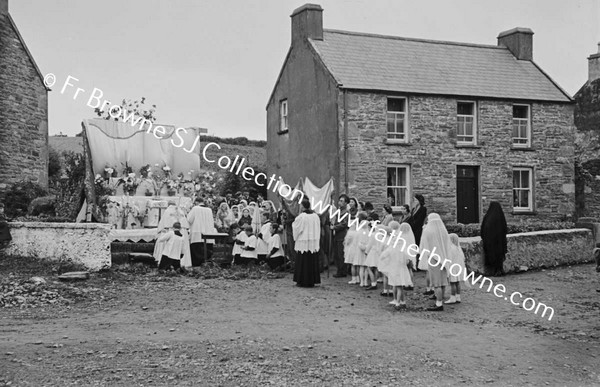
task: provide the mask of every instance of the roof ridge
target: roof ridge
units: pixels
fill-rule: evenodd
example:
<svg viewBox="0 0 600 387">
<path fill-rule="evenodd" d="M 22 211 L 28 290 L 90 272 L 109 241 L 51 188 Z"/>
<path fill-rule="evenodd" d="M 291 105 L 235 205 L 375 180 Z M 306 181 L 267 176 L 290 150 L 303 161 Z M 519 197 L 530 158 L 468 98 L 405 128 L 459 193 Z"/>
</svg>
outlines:
<svg viewBox="0 0 600 387">
<path fill-rule="evenodd" d="M 378 34 L 357 32 L 341 30 L 331 29 L 323 29 L 324 32 L 344 34 L 350 35 L 370 37 L 388 39 L 397 40 L 412 41 L 425 43 L 450 45 L 493 49 L 508 50 L 506 47 L 500 46 L 480 44 L 459 42 L 426 39 L 412 38 L 403 37 L 390 35 L 384 35 Z"/>
</svg>

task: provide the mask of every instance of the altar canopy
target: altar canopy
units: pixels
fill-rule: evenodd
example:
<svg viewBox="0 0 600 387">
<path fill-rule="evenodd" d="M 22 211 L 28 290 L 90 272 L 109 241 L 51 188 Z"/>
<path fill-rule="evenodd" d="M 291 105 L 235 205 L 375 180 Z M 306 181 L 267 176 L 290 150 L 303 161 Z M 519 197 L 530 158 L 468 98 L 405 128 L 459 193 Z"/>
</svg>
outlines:
<svg viewBox="0 0 600 387">
<path fill-rule="evenodd" d="M 196 172 L 200 171 L 200 143 L 194 144 L 200 133 L 194 129 L 186 128 L 187 134 L 181 129 L 176 135 L 174 126 L 153 124 L 153 128 L 160 126 L 164 127 L 165 134 L 160 135 L 161 128 L 157 134 L 163 138 L 159 139 L 151 132 L 147 133 L 148 125 L 144 126 L 146 130 L 140 130 L 140 125 L 133 126 L 129 123 L 118 122 L 113 120 L 95 119 L 83 120 L 90 149 L 93 170 L 94 174 L 103 174 L 106 165 L 121 171 L 125 168 L 125 162 L 137 175 L 142 166 L 149 164 L 154 167 L 156 163 L 161 167 L 165 165 L 169 166 L 174 176 L 180 173 L 186 174 L 192 170 Z M 193 152 L 187 152 L 183 149 L 189 150 L 194 145 Z M 183 142 L 181 147 L 175 146 L 181 144 L 181 138 Z"/>
<path fill-rule="evenodd" d="M 317 187 L 307 176 L 307 178 L 301 179 L 299 181 L 293 189 L 304 192 L 306 198 L 307 198 L 311 201 L 311 205 L 320 202 L 322 203 L 321 208 L 325 210 L 327 205 L 332 205 L 331 196 L 334 190 L 334 182 L 332 177 L 322 188 Z M 294 198 L 290 200 L 279 195 L 280 199 L 290 213 L 296 216 L 301 212 L 299 200 L 300 200 L 300 195 L 296 194 Z M 319 212 L 319 207 L 318 204 L 314 210 L 321 216 L 324 211 Z M 280 176 L 280 186 L 285 183 Z M 290 199 L 293 195 L 289 195 Z"/>
</svg>

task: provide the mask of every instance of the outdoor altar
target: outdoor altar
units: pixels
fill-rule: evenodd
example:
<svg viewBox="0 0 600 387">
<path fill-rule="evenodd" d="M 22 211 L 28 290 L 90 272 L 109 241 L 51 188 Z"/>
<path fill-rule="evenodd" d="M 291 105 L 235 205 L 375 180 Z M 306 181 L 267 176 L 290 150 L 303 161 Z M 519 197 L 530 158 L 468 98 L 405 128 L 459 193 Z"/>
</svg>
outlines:
<svg viewBox="0 0 600 387">
<path fill-rule="evenodd" d="M 112 225 L 111 240 L 149 241 L 155 239 L 159 222 L 164 211 L 173 200 L 181 211 L 187 215 L 192 206 L 194 198 L 211 193 L 215 186 L 214 172 L 203 171 L 200 167 L 200 147 L 189 153 L 173 145 L 175 130 L 173 126 L 159 125 L 165 129 L 163 136 L 159 138 L 138 126 L 132 126 L 128 123 L 99 119 L 83 120 L 84 138 L 84 151 L 86 158 L 86 200 L 78 218 L 89 221 L 92 212 L 97 221 Z M 188 128 L 187 132 L 180 131 L 176 134 L 191 145 L 202 130 Z"/>
</svg>

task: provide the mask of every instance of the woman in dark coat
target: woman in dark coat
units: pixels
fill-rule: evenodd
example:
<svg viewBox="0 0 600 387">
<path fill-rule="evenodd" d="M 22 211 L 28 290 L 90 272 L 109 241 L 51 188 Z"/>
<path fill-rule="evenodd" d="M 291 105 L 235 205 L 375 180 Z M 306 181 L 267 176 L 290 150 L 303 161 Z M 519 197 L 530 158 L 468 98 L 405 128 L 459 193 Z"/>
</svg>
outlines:
<svg viewBox="0 0 600 387">
<path fill-rule="evenodd" d="M 500 204 L 497 202 L 491 202 L 488 210 L 483 219 L 481 226 L 481 235 L 485 260 L 485 264 L 492 276 L 500 276 L 504 274 L 503 265 L 507 251 L 507 225 L 505 217 Z"/>
<path fill-rule="evenodd" d="M 7 221 L 4 215 L 4 206 L 1 202 L 0 205 L 0 247 L 2 247 L 6 244 L 7 245 L 9 241 L 13 240 L 12 239 Z"/>
<path fill-rule="evenodd" d="M 415 243 L 419 246 L 425 220 L 427 216 L 427 208 L 424 206 L 425 202 L 423 195 L 417 193 L 414 197 L 412 205 L 413 208 L 410 214 L 410 216 L 406 221 L 411 227 L 413 233 L 415 237 Z"/>
</svg>

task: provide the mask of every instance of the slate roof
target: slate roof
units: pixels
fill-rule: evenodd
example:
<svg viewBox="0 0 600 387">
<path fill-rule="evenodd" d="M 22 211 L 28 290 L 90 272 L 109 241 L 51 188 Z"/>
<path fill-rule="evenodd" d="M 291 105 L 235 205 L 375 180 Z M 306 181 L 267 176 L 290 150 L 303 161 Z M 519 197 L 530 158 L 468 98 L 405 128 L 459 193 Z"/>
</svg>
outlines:
<svg viewBox="0 0 600 387">
<path fill-rule="evenodd" d="M 496 46 L 425 40 L 386 36 L 325 29 L 322 40 L 309 39 L 312 46 L 332 75 L 341 87 L 349 89 L 375 90 L 414 93 L 547 101 L 569 102 L 573 100 L 532 61 L 517 60 L 507 48 Z"/>
</svg>

